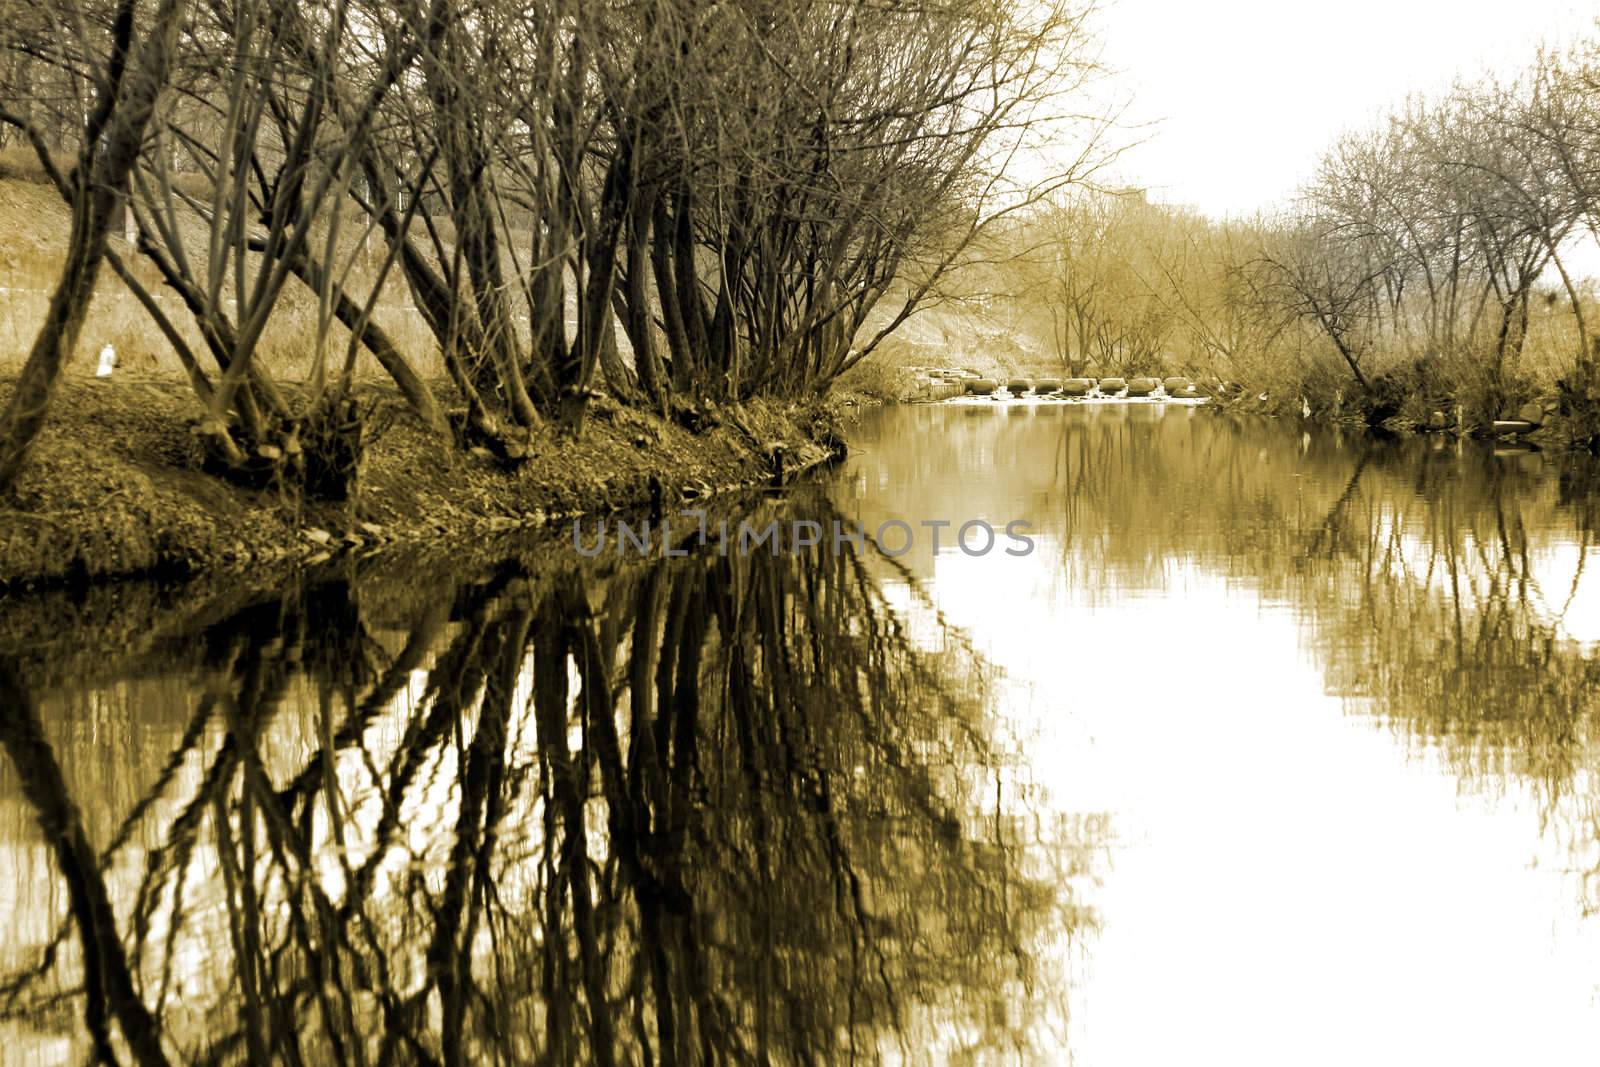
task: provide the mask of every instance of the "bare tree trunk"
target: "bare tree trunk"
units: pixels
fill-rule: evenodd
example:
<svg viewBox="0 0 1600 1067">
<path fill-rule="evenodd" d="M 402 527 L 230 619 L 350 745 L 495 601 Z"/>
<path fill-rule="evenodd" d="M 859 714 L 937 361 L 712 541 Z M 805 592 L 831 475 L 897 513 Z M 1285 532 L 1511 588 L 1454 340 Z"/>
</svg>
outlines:
<svg viewBox="0 0 1600 1067">
<path fill-rule="evenodd" d="M 681 392 L 689 389 L 693 376 L 695 354 L 691 348 L 677 289 L 676 273 L 672 259 L 675 236 L 675 223 L 668 215 L 665 196 L 657 195 L 652 213 L 653 238 L 651 244 L 651 261 L 671 362 L 672 385 Z"/>
<path fill-rule="evenodd" d="M 13 485 L 42 426 L 62 367 L 75 349 L 89 309 L 112 222 L 140 150 L 145 128 L 167 79 L 180 20 L 180 0 L 162 0 L 154 16 L 154 29 L 133 54 L 137 0 L 120 0 L 112 30 L 113 48 L 107 77 L 98 90 L 95 106 L 86 125 L 78 163 L 67 180 L 72 190 L 72 221 L 66 258 L 44 322 L 29 353 L 13 395 L 0 420 L 0 493 Z M 48 161 L 48 149 L 37 139 L 34 146 L 42 161 Z"/>
<path fill-rule="evenodd" d="M 609 391 L 615 398 L 630 404 L 637 402 L 639 395 L 636 376 L 622 360 L 616 337 L 616 322 L 625 319 L 626 311 L 619 296 L 614 301 L 616 315 L 609 319 L 601 334 L 599 357 L 600 369 Z M 635 363 L 639 359 L 635 345 Z"/>
<path fill-rule="evenodd" d="M 1344 340 L 1340 333 L 1330 323 L 1327 317 L 1319 315 L 1325 331 L 1348 366 L 1357 382 L 1364 391 L 1370 388 L 1370 382 L 1359 366 L 1359 362 Z"/>
<path fill-rule="evenodd" d="M 634 366 L 640 386 L 649 400 L 664 412 L 667 401 L 669 382 L 655 342 L 654 329 L 648 301 L 646 278 L 649 267 L 650 212 L 655 198 L 655 194 L 639 194 L 634 197 L 627 230 L 627 245 L 623 283 L 626 313 L 625 327 L 634 351 Z"/>
<path fill-rule="evenodd" d="M 582 258 L 586 273 L 579 295 L 579 321 L 577 335 L 562 378 L 561 418 L 571 428 L 576 429 L 581 423 L 588 389 L 596 367 L 601 344 L 601 330 L 611 314 L 611 303 L 615 288 L 618 245 L 630 198 L 629 164 L 623 153 L 610 162 L 603 186 L 592 231 L 583 235 Z"/>
</svg>

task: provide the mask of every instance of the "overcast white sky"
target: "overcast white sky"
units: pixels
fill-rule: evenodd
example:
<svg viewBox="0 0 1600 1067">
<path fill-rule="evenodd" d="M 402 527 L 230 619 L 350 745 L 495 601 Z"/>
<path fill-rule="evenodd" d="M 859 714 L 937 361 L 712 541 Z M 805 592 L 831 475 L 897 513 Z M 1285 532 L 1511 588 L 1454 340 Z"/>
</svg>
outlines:
<svg viewBox="0 0 1600 1067">
<path fill-rule="evenodd" d="M 1106 0 L 1099 17 L 1106 63 L 1115 70 L 1110 86 L 1133 97 L 1129 121 L 1158 123 L 1141 133 L 1149 139 L 1120 159 L 1116 173 L 1126 181 L 1150 188 L 1154 199 L 1193 205 L 1211 215 L 1247 214 L 1290 196 L 1338 131 L 1364 125 L 1410 92 L 1445 88 L 1457 74 L 1470 75 L 1487 68 L 1512 71 L 1533 55 L 1540 41 L 1560 41 L 1593 26 L 1600 3 L 1565 0 Z"/>
</svg>

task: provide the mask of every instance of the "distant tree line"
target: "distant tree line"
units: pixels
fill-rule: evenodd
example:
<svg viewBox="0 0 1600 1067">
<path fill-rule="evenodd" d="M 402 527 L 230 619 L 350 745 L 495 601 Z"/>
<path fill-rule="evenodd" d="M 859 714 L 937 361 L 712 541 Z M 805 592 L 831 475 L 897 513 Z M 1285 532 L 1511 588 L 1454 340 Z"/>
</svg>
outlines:
<svg viewBox="0 0 1600 1067">
<path fill-rule="evenodd" d="M 13 480 L 74 345 L 103 265 L 129 287 L 181 360 L 204 412 L 202 435 L 216 461 L 245 477 L 293 477 L 310 490 L 338 495 L 348 479 L 361 419 L 349 392 L 357 361 L 372 356 L 426 425 L 514 464 L 527 450 L 530 431 L 551 420 L 575 431 L 595 390 L 689 421 L 705 404 L 817 392 L 860 360 L 920 305 L 990 223 L 1077 179 L 1086 157 L 1011 173 L 1091 72 L 1083 8 L 1062 0 L 1018 8 L 995 0 L 931 0 L 913 5 L 803 0 L 760 2 L 533 0 L 336 0 L 328 6 L 217 0 L 49 0 L 37 5 L 8 4 L 0 40 L 0 123 L 31 146 L 73 213 L 66 267 L 0 428 L 0 488 Z M 268 324 L 295 288 L 316 296 L 316 344 L 304 389 L 286 390 L 257 356 Z M 376 320 L 379 292 L 401 282 L 436 341 L 454 398 L 444 403 Z M 183 310 L 162 303 L 107 234 L 124 225 Z"/>
<path fill-rule="evenodd" d="M 1565 52 L 1545 51 L 1516 77 L 1463 83 L 1438 97 L 1410 99 L 1373 127 L 1348 133 L 1336 140 L 1291 206 L 1248 219 L 1213 220 L 1187 209 L 1152 204 L 1137 190 L 1077 189 L 1011 223 L 1010 241 L 1025 252 L 1010 270 L 1014 302 L 1034 334 L 1068 366 L 1131 374 L 1169 369 L 1270 391 L 1290 403 L 1358 407 L 1377 418 L 1408 404 L 1461 403 L 1470 421 L 1493 418 L 1497 409 L 1535 391 L 1563 392 L 1571 402 L 1600 403 L 1594 383 L 1599 307 L 1593 282 L 1568 267 L 1574 250 L 1600 243 L 1600 35 Z"/>
</svg>

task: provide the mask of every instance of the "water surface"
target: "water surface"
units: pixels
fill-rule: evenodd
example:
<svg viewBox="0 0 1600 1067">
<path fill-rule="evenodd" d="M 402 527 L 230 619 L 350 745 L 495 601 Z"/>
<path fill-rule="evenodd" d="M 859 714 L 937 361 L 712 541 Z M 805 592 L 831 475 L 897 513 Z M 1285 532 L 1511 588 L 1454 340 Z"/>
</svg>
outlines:
<svg viewBox="0 0 1600 1067">
<path fill-rule="evenodd" d="M 14 645 L 0 669 L 0 1041 L 8 1063 L 81 1063 L 101 1044 L 122 1062 L 435 1063 L 969 1062 L 1176 1063 L 1588 1063 L 1600 1035 L 1600 825 L 1593 732 L 1600 584 L 1587 560 L 1596 520 L 1590 467 L 1442 441 L 1389 442 L 1173 406 L 887 408 L 864 416 L 850 461 L 814 483 L 738 506 L 724 520 L 910 525 L 914 544 L 723 553 L 679 530 L 681 557 L 583 559 L 565 542 L 444 571 L 360 567 L 196 605 L 175 597 L 113 653 L 88 655 L 71 624 Z M 969 520 L 1029 522 L 1033 552 L 968 554 L 949 533 Z M 938 554 L 923 522 L 950 521 Z"/>
</svg>

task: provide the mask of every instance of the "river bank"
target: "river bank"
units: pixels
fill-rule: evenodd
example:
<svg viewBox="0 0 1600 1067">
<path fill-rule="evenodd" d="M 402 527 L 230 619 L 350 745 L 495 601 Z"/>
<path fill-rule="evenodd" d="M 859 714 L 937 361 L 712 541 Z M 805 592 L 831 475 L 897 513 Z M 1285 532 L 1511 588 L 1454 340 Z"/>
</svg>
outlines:
<svg viewBox="0 0 1600 1067">
<path fill-rule="evenodd" d="M 536 432 L 527 462 L 509 472 L 488 456 L 462 452 L 424 429 L 389 388 L 367 387 L 359 394 L 374 431 L 366 448 L 358 500 L 339 504 L 299 501 L 277 491 L 244 489 L 201 470 L 202 450 L 190 427 L 197 408 L 185 382 L 121 373 L 113 378 L 64 381 L 28 465 L 0 506 L 0 587 L 13 588 L 145 576 L 178 577 L 479 539 L 513 531 L 537 530 L 572 516 L 676 504 L 787 478 L 828 461 L 839 449 L 831 408 L 762 401 L 719 409 L 701 433 L 597 396 L 576 440 L 550 425 Z M 9 398 L 13 382 L 0 382 L 0 404 Z"/>
<path fill-rule="evenodd" d="M 1557 396 L 1524 389 L 1520 403 L 1470 403 L 1454 396 L 1430 399 L 1420 394 L 1375 391 L 1371 396 L 1337 390 L 1331 396 L 1324 393 L 1310 394 L 1234 387 L 1219 389 L 1210 404 L 1214 412 L 1303 420 L 1310 423 L 1397 434 L 1438 435 L 1485 440 L 1512 440 L 1550 451 L 1591 454 L 1600 449 L 1600 400 L 1572 395 Z"/>
</svg>

